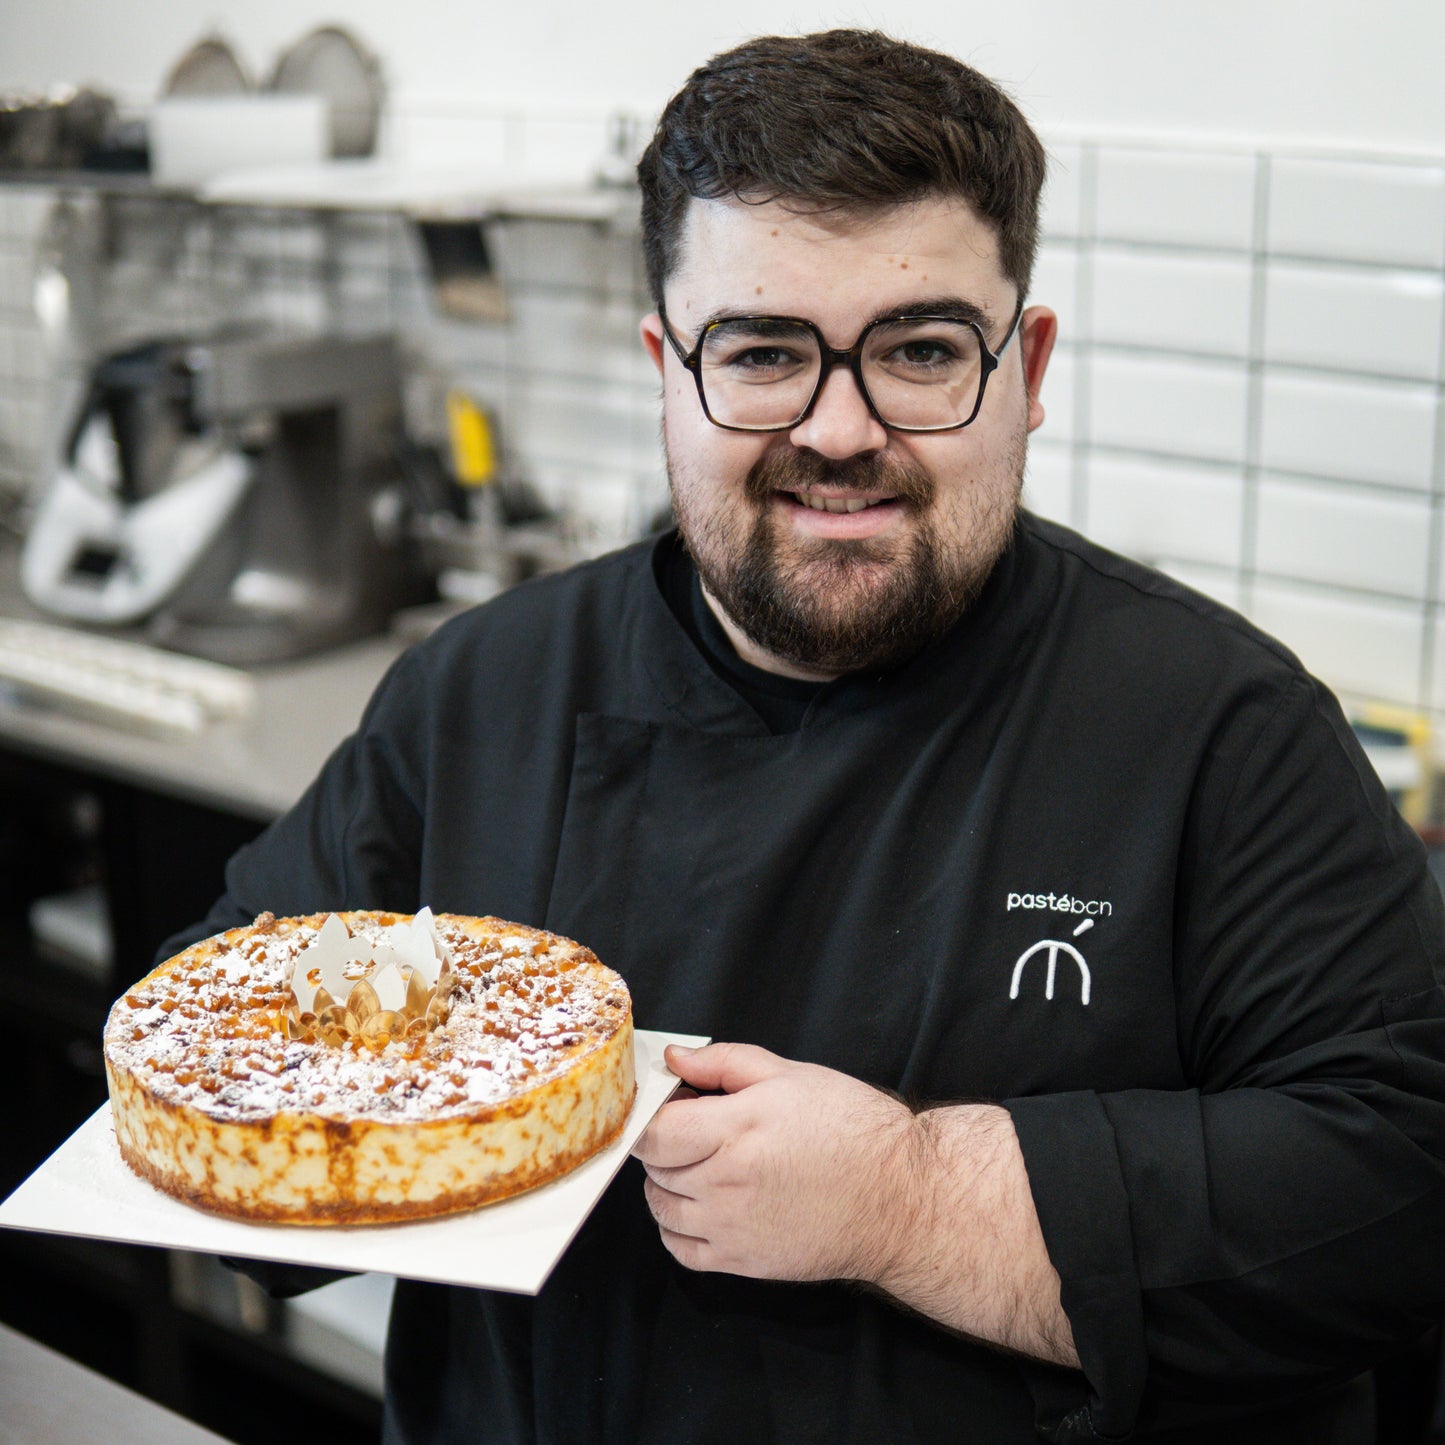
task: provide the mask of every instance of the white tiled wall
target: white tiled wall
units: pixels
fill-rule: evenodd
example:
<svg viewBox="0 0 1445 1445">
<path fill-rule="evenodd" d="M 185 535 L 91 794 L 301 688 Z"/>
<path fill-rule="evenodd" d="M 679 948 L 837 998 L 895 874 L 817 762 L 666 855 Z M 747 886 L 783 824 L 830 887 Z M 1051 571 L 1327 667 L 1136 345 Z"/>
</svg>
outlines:
<svg viewBox="0 0 1445 1445">
<path fill-rule="evenodd" d="M 38 236 L 43 232 L 51 207 L 51 196 L 45 189 L 19 186 L 0 191 L 0 495 L 13 493 L 41 467 L 45 429 L 42 411 L 51 352 L 36 313 L 34 290 Z"/>
<path fill-rule="evenodd" d="M 1145 559 L 1246 613 L 1295 649 L 1312 669 L 1341 691 L 1445 712 L 1445 549 L 1440 522 L 1445 491 L 1445 405 L 1442 401 L 1442 356 L 1445 352 L 1445 165 L 1433 162 L 1134 145 L 1072 137 L 1054 148 L 1045 258 L 1033 293 L 1040 303 L 1059 293 L 1069 374 L 1045 381 L 1049 420 L 1037 438 L 1027 499 L 1039 510 L 1079 526 L 1104 543 Z"/>
<path fill-rule="evenodd" d="M 1213 466 L 1143 458 L 1095 450 L 1087 461 L 1087 533 L 1103 545 L 1150 562 L 1184 557 L 1223 568 L 1237 569 L 1241 563 L 1244 484 L 1240 467 L 1225 465 Z"/>
<path fill-rule="evenodd" d="M 1124 354 L 1099 346 L 1088 359 L 1091 375 L 1088 427 L 1093 444 L 1239 463 L 1245 454 L 1247 373 L 1244 365 L 1169 355 Z"/>
<path fill-rule="evenodd" d="M 1055 137 L 1034 298 L 1060 312 L 1061 336 L 1043 395 L 1048 419 L 1031 446 L 1027 502 L 1248 612 L 1337 688 L 1445 713 L 1445 377 L 1445 161 L 1306 154 Z M 416 235 L 395 217 L 218 210 L 139 202 L 113 206 L 103 304 L 109 336 L 235 314 L 298 329 L 398 327 L 419 370 L 466 385 L 496 412 L 507 468 L 577 520 L 586 545 L 598 549 L 640 533 L 664 502 L 655 377 L 637 342 L 636 319 L 647 306 L 635 235 L 581 222 L 507 221 L 487 234 L 507 287 L 508 321 L 466 324 L 437 315 Z M 54 198 L 42 190 L 0 189 L 0 486 L 31 481 L 41 467 L 54 357 L 40 343 L 31 296 L 34 247 Z M 461 110 L 391 117 L 391 153 L 480 169 L 527 166 L 540 175 L 586 169 L 608 146 L 608 117 L 473 113 Z"/>
<path fill-rule="evenodd" d="M 1419 604 L 1426 600 L 1431 507 L 1427 497 L 1378 492 L 1366 493 L 1351 487 L 1264 474 L 1259 481 L 1254 562 L 1262 575 L 1346 587 Z"/>
<path fill-rule="evenodd" d="M 1099 341 L 1117 345 L 1196 352 L 1216 357 L 1243 358 L 1249 353 L 1252 275 L 1246 259 L 1203 252 L 1162 252 L 1110 245 L 1097 248 L 1093 258 L 1093 335 Z M 1034 288 L 1040 296 L 1047 294 L 1041 286 Z"/>
<path fill-rule="evenodd" d="M 1332 685 L 1346 693 L 1396 699 L 1417 698 L 1423 685 L 1422 670 L 1423 619 L 1419 608 L 1364 596 L 1352 596 L 1337 588 L 1313 589 L 1258 581 L 1252 589 L 1251 615 L 1258 624 L 1296 649 L 1316 672 L 1324 672 Z"/>
<path fill-rule="evenodd" d="M 1258 462 L 1267 467 L 1357 482 L 1429 492 L 1432 488 L 1439 398 L 1438 387 L 1354 377 L 1334 377 L 1282 369 L 1263 375 Z"/>
<path fill-rule="evenodd" d="M 1093 211 L 1098 238 L 1171 244 L 1185 247 L 1248 250 L 1253 238 L 1255 175 L 1251 159 L 1245 156 L 1116 149 L 1093 145 L 1084 149 L 1094 153 L 1097 198 L 1092 208 L 1084 197 L 1083 214 Z M 1086 163 L 1081 169 L 1086 184 L 1091 169 Z"/>
<path fill-rule="evenodd" d="M 1445 254 L 1445 168 L 1414 163 L 1376 163 L 1315 158 L 1277 158 L 1269 166 L 1268 250 L 1277 255 L 1327 258 L 1372 264 L 1438 269 Z"/>
<path fill-rule="evenodd" d="M 1442 275 L 1381 268 L 1376 270 L 1343 265 L 1317 266 L 1280 262 L 1267 267 L 1263 356 L 1266 363 L 1328 368 L 1335 371 L 1433 381 L 1439 376 L 1442 305 Z"/>
</svg>

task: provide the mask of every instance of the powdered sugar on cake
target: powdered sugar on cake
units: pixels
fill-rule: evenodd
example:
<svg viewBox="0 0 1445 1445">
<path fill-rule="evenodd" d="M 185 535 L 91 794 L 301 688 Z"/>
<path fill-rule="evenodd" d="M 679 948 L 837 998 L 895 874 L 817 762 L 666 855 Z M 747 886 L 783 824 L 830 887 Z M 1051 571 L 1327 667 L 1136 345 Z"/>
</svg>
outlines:
<svg viewBox="0 0 1445 1445">
<path fill-rule="evenodd" d="M 552 934 L 518 933 L 498 919 L 495 932 L 467 933 L 439 914 L 434 923 L 454 975 L 450 1016 L 420 1037 L 398 1038 L 379 1048 L 287 1040 L 281 1021 L 297 956 L 317 937 L 317 927 L 262 916 L 241 946 L 187 951 L 183 967 L 158 971 L 133 989 L 114 1007 L 106 1028 L 106 1052 L 120 1066 L 143 1077 L 158 1099 L 193 1107 L 218 1120 L 260 1120 L 283 1112 L 304 1111 L 327 1119 L 416 1122 L 462 1114 L 508 1099 L 563 1072 L 590 1049 L 629 1008 L 625 990 L 607 970 L 576 967 L 594 957 L 583 947 Z M 384 915 L 353 925 L 360 937 L 381 944 L 387 927 Z"/>
</svg>

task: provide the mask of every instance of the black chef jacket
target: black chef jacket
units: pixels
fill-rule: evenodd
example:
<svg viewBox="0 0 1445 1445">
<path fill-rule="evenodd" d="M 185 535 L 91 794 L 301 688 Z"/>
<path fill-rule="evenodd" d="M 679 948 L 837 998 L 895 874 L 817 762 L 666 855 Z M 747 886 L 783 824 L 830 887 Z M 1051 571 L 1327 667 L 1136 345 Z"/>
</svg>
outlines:
<svg viewBox="0 0 1445 1445">
<path fill-rule="evenodd" d="M 1445 1050 L 1441 908 L 1417 840 L 1403 827 L 1330 696 L 1284 649 L 1223 608 L 1055 526 L 1027 517 L 976 607 L 945 639 L 886 675 L 851 674 L 818 689 L 796 729 L 773 733 L 698 647 L 663 598 L 657 575 L 679 544 L 671 536 L 523 586 L 458 619 L 401 658 L 301 803 L 232 861 L 213 928 L 256 914 L 363 908 L 493 913 L 581 938 L 628 980 L 639 1026 L 750 1042 L 880 1084 L 917 1103 L 995 1099 L 1010 1109 L 1083 1367 L 1078 1373 L 1029 1363 L 960 1339 L 854 1285 L 761 1282 L 685 1271 L 661 1247 L 630 1161 L 536 1300 L 401 1282 L 388 1341 L 387 1441 L 415 1445 L 467 1442 L 904 1441 L 1157 1440 L 1368 1441 L 1368 1401 L 1343 1384 L 1436 1317 L 1445 1294 Z"/>
</svg>

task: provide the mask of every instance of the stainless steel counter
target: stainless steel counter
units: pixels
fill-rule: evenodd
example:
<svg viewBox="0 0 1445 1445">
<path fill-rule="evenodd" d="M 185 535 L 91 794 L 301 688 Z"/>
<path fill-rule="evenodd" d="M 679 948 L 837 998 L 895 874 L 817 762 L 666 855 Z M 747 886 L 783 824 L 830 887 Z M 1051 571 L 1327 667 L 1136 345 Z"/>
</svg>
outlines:
<svg viewBox="0 0 1445 1445">
<path fill-rule="evenodd" d="M 0 1441 L 7 1445 L 140 1445 L 228 1445 L 223 1439 L 0 1324 Z"/>
</svg>

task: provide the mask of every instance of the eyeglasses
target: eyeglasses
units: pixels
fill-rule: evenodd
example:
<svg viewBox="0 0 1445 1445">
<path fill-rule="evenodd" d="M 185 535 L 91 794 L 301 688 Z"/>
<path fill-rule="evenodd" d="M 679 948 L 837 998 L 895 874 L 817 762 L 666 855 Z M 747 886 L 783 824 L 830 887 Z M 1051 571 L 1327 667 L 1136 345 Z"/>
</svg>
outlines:
<svg viewBox="0 0 1445 1445">
<path fill-rule="evenodd" d="M 816 323 L 800 318 L 768 316 L 729 317 L 707 323 L 689 354 L 660 310 L 664 332 L 683 366 L 693 374 L 703 412 L 716 427 L 737 431 L 768 432 L 791 430 L 809 416 L 833 367 L 847 364 L 871 413 L 885 428 L 907 432 L 936 432 L 966 428 L 978 415 L 989 378 L 1016 333 L 1023 308 L 1022 299 L 997 353 L 989 348 L 981 327 L 975 321 L 943 316 L 902 315 L 877 319 L 865 326 L 852 347 L 842 351 L 828 345 Z"/>
</svg>

